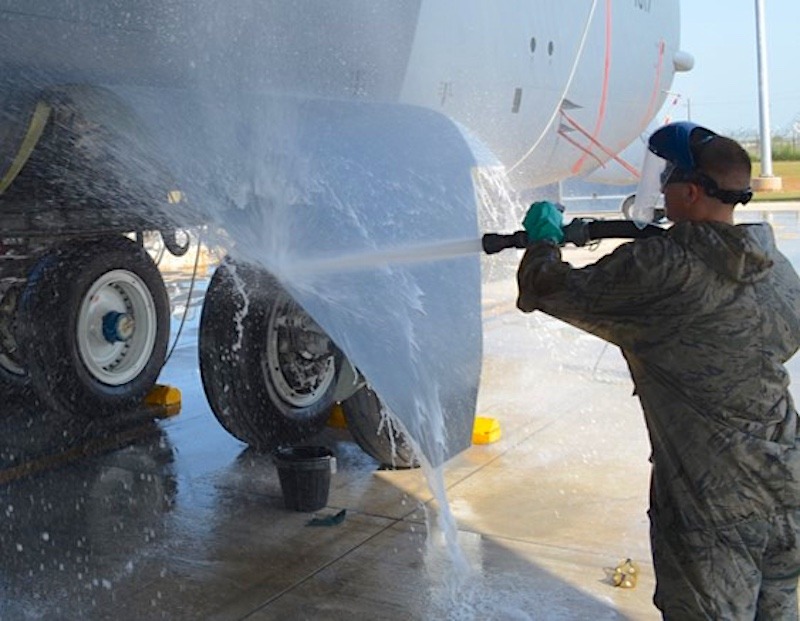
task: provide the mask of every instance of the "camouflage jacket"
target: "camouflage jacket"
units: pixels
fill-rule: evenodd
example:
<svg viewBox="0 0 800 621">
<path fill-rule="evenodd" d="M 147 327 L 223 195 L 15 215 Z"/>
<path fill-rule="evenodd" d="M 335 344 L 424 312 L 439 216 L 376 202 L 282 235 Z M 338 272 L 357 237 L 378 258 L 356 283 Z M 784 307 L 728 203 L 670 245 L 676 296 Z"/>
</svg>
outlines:
<svg viewBox="0 0 800 621">
<path fill-rule="evenodd" d="M 690 529 L 729 524 L 800 507 L 800 443 L 798 439 L 798 417 L 789 392 L 785 363 L 800 346 L 800 280 L 790 263 L 776 248 L 772 230 L 767 224 L 684 223 L 675 224 L 664 237 L 637 240 L 623 245 L 594 264 L 578 270 L 561 260 L 560 249 L 545 241 L 528 248 L 518 270 L 518 307 L 525 312 L 541 310 L 619 346 L 627 360 L 643 410 L 652 446 L 651 518 L 668 525 Z"/>
</svg>

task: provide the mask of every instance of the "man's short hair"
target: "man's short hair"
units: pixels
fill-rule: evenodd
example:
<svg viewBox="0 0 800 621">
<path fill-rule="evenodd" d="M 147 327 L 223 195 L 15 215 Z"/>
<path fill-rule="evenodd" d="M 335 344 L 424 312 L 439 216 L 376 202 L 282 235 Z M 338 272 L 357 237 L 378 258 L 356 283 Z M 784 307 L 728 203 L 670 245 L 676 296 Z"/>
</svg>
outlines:
<svg viewBox="0 0 800 621">
<path fill-rule="evenodd" d="M 726 137 L 718 135 L 697 145 L 692 145 L 693 154 L 697 163 L 697 168 L 719 181 L 733 176 L 742 179 L 746 186 L 749 182 L 752 171 L 751 161 L 748 152 L 736 141 Z"/>
</svg>

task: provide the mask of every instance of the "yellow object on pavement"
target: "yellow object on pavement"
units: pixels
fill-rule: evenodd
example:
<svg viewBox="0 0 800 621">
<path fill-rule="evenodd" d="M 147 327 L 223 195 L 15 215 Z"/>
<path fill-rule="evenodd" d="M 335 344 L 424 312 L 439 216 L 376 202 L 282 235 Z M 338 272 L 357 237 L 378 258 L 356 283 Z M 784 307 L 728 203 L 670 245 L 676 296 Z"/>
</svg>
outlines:
<svg viewBox="0 0 800 621">
<path fill-rule="evenodd" d="M 145 397 L 145 405 L 159 409 L 158 416 L 164 418 L 174 416 L 180 413 L 182 402 L 182 395 L 179 389 L 172 386 L 157 384 Z"/>
<path fill-rule="evenodd" d="M 501 436 L 501 430 L 499 422 L 497 419 L 486 417 L 476 417 L 474 423 L 472 438 L 473 444 L 489 444 L 498 441 Z"/>
</svg>

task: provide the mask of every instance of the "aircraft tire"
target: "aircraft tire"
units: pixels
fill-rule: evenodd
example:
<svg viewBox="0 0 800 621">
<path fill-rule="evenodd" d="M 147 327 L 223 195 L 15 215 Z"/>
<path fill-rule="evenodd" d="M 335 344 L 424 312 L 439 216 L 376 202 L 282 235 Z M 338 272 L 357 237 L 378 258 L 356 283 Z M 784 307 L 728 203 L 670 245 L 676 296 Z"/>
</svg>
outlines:
<svg viewBox="0 0 800 621">
<path fill-rule="evenodd" d="M 383 419 L 381 402 L 376 393 L 365 385 L 353 395 L 341 403 L 349 431 L 361 449 L 380 463 L 384 468 L 399 469 L 417 468 L 419 464 L 408 441 L 402 432 L 386 424 L 381 424 Z"/>
<path fill-rule="evenodd" d="M 16 343 L 16 311 L 19 288 L 15 286 L 5 293 L 6 297 L 0 299 L 0 337 L 7 348 L 16 352 L 13 356 L 4 347 L 0 346 L 0 391 L 4 394 L 11 392 L 24 391 L 29 384 L 29 377 L 26 369 L 22 366 L 22 362 L 19 358 L 19 348 Z"/>
<path fill-rule="evenodd" d="M 227 260 L 217 268 L 208 287 L 201 316 L 199 339 L 199 357 L 202 382 L 211 409 L 222 426 L 234 436 L 259 451 L 268 452 L 278 447 L 300 441 L 322 431 L 328 421 L 343 360 L 343 354 L 329 338 L 268 272 Z"/>
<path fill-rule="evenodd" d="M 0 368 L 0 398 L 8 405 L 9 401 L 13 403 L 25 398 L 31 394 L 27 374 L 24 379 L 16 376 L 5 371 Z M 4 418 L 5 412 L 0 412 L 0 421 Z"/>
<path fill-rule="evenodd" d="M 4 361 L 0 359 L 0 393 L 4 394 L 8 391 L 24 391 L 29 385 L 29 376 L 26 372 L 19 369 L 5 366 Z"/>
<path fill-rule="evenodd" d="M 27 399 L 33 394 L 27 373 L 23 376 L 12 373 L 0 368 L 0 399 L 10 399 L 13 401 L 17 401 L 21 399 Z M 0 413 L 0 419 L 4 416 Z"/>
<path fill-rule="evenodd" d="M 621 209 L 624 219 L 628 220 L 632 220 L 632 209 L 635 202 L 635 194 L 631 194 L 624 199 L 621 205 Z M 659 223 L 665 216 L 665 211 L 663 207 L 655 207 L 652 223 Z"/>
<path fill-rule="evenodd" d="M 108 415 L 137 407 L 154 385 L 165 361 L 169 332 L 169 300 L 160 272 L 145 250 L 130 239 L 121 236 L 99 240 L 67 244 L 45 255 L 33 268 L 19 302 L 18 340 L 33 389 L 45 405 L 81 416 L 92 417 Z"/>
<path fill-rule="evenodd" d="M 635 202 L 635 194 L 631 194 L 624 199 L 621 205 L 621 211 L 623 215 L 626 220 L 632 220 L 632 209 Z"/>
</svg>

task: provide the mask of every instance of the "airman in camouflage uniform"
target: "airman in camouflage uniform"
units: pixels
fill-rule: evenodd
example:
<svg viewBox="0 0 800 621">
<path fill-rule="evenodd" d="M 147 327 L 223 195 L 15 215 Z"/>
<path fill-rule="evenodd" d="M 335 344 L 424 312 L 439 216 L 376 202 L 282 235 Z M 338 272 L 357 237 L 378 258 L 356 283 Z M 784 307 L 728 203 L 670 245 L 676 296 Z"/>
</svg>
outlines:
<svg viewBox="0 0 800 621">
<path fill-rule="evenodd" d="M 788 389 L 789 379 L 783 364 L 800 348 L 800 279 L 786 258 L 777 249 L 769 224 L 733 225 L 731 201 L 750 200 L 746 190 L 729 192 L 723 189 L 749 186 L 750 160 L 737 143 L 686 123 L 694 172 L 714 183 L 694 179 L 685 168 L 662 180 L 667 215 L 674 223 L 665 236 L 628 242 L 594 264 L 578 270 L 562 261 L 558 245 L 544 240 L 529 246 L 518 271 L 518 307 L 527 313 L 538 309 L 620 346 L 629 366 L 644 413 L 652 447 L 652 472 L 650 505 L 651 541 L 657 584 L 654 600 L 666 620 L 798 619 L 797 587 L 800 568 L 800 449 L 797 414 Z"/>
</svg>

